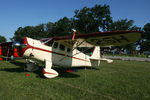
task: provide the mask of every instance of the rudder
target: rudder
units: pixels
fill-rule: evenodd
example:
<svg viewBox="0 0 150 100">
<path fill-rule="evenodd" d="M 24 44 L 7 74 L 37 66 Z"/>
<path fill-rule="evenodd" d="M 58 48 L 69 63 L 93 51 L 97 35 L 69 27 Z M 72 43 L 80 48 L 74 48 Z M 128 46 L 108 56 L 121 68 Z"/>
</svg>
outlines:
<svg viewBox="0 0 150 100">
<path fill-rule="evenodd" d="M 92 54 L 90 58 L 91 62 L 91 65 L 95 67 L 98 67 L 100 63 L 100 47 L 98 46 L 97 45 L 94 49 Z"/>
</svg>

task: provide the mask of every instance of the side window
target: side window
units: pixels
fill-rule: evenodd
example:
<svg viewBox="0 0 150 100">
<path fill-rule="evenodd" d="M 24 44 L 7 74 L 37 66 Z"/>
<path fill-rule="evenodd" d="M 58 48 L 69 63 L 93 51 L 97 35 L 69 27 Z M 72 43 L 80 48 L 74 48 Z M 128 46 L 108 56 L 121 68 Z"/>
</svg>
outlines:
<svg viewBox="0 0 150 100">
<path fill-rule="evenodd" d="M 51 41 L 47 43 L 48 46 L 52 46 L 53 42 Z"/>
<path fill-rule="evenodd" d="M 59 50 L 65 51 L 65 46 L 61 44 L 60 44 L 59 48 L 61 49 Z"/>
<path fill-rule="evenodd" d="M 55 41 L 53 47 L 56 48 L 58 47 L 58 43 L 56 42 Z"/>
<path fill-rule="evenodd" d="M 72 50 L 69 48 L 67 48 L 67 52 L 70 52 Z"/>
</svg>

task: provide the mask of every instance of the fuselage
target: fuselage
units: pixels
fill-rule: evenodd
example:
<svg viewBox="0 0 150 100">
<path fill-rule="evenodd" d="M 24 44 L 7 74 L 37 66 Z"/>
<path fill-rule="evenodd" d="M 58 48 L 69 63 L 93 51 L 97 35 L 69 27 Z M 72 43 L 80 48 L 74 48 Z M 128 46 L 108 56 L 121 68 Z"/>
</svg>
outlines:
<svg viewBox="0 0 150 100">
<path fill-rule="evenodd" d="M 25 56 L 42 61 L 48 60 L 46 61 L 52 62 L 53 65 L 62 66 L 72 67 L 83 66 L 93 66 L 92 62 L 91 64 L 90 56 L 83 53 L 76 49 L 72 50 L 72 48 L 66 46 L 58 42 L 54 41 L 47 44 L 46 45 L 42 42 L 38 40 L 33 39 L 26 37 L 24 39 L 24 44 L 28 45 L 24 48 L 23 48 L 22 52 L 23 56 Z"/>
</svg>

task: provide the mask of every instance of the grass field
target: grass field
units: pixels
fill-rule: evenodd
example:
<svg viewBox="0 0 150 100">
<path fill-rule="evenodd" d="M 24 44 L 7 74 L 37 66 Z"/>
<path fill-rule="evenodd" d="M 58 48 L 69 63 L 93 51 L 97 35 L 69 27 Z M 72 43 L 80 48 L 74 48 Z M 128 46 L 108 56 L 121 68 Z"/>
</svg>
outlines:
<svg viewBox="0 0 150 100">
<path fill-rule="evenodd" d="M 13 62 L 11 61 L 1 61 L 0 64 L 0 100 L 150 100 L 150 63 L 148 62 L 125 61 L 115 60 L 113 64 L 108 64 L 104 62 L 100 62 L 102 63 L 98 69 L 84 68 L 79 68 L 73 69 L 71 70 L 75 70 L 78 72 L 72 72 L 70 73 L 66 72 L 67 68 L 59 67 L 54 67 L 56 66 L 52 67 L 59 72 L 60 76 L 53 79 L 45 79 L 41 73 L 42 69 L 41 66 L 38 71 L 34 72 L 24 72 L 23 68 L 25 64 L 26 63 L 22 60 Z M 30 74 L 28 75 L 30 76 L 25 76 L 26 73 Z"/>
</svg>

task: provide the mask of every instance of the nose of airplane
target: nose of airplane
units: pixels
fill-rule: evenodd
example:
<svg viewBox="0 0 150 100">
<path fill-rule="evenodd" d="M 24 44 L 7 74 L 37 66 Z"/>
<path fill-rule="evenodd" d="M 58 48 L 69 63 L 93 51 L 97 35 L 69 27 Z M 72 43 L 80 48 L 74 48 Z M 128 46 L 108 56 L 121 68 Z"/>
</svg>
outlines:
<svg viewBox="0 0 150 100">
<path fill-rule="evenodd" d="M 16 42 L 14 42 L 13 45 L 13 47 L 20 47 L 24 48 L 28 45 L 22 43 Z"/>
<path fill-rule="evenodd" d="M 13 45 L 15 47 L 21 46 L 22 45 L 18 42 L 14 42 Z"/>
<path fill-rule="evenodd" d="M 19 56 L 22 56 L 23 55 L 22 50 L 28 46 L 25 44 L 24 45 L 23 39 L 21 43 L 19 42 L 15 42 L 12 44 L 13 48 L 18 49 L 16 50 Z"/>
</svg>

